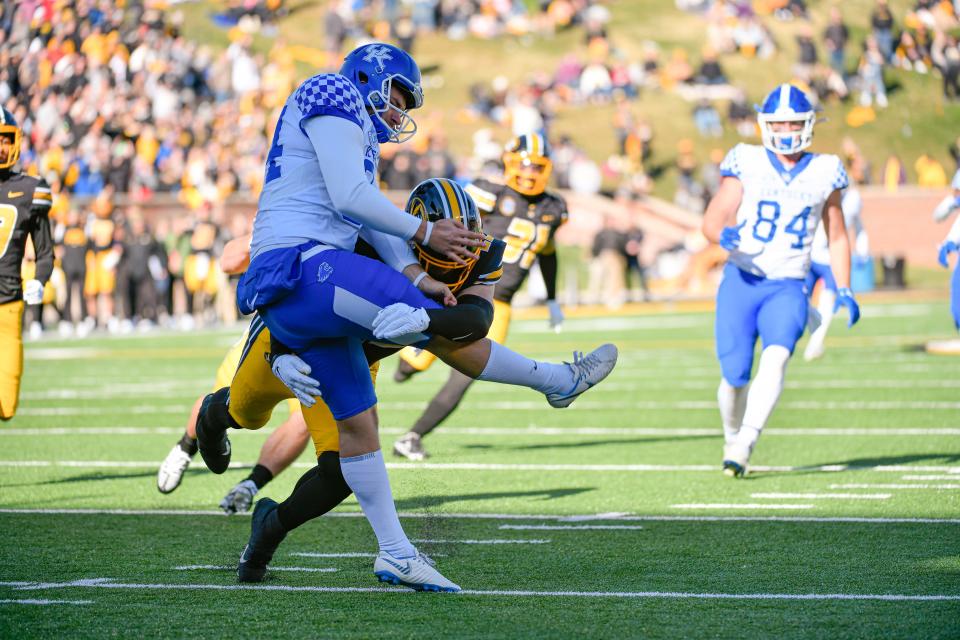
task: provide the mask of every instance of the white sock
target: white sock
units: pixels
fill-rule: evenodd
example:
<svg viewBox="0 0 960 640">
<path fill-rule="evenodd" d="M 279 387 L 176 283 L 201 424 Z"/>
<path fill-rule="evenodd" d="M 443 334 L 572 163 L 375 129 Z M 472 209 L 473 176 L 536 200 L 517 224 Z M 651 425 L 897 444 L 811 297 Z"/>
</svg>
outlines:
<svg viewBox="0 0 960 640">
<path fill-rule="evenodd" d="M 397 558 L 408 558 L 416 556 L 416 550 L 405 534 L 399 521 L 381 450 L 359 456 L 340 459 L 341 469 L 345 480 L 355 495 L 377 538 L 380 550 L 384 551 Z"/>
<path fill-rule="evenodd" d="M 784 346 L 772 345 L 762 351 L 756 375 L 750 386 L 741 428 L 737 438 L 737 444 L 747 447 L 751 451 L 777 403 L 782 392 L 786 367 L 790 353 Z"/>
<path fill-rule="evenodd" d="M 487 364 L 477 379 L 482 380 L 528 387 L 546 394 L 567 392 L 574 384 L 572 368 L 565 364 L 558 364 L 536 361 L 521 355 L 495 342 L 491 342 L 491 349 Z"/>
<path fill-rule="evenodd" d="M 717 395 L 724 434 L 725 444 L 729 445 L 736 441 L 743 419 L 748 394 L 749 384 L 741 387 L 734 387 L 722 377 Z"/>
<path fill-rule="evenodd" d="M 833 311 L 835 300 L 835 294 L 825 288 L 820 292 L 817 309 L 821 317 L 821 323 L 817 330 L 812 333 L 805 349 L 805 354 L 814 354 L 821 351 L 833 317 Z"/>
</svg>

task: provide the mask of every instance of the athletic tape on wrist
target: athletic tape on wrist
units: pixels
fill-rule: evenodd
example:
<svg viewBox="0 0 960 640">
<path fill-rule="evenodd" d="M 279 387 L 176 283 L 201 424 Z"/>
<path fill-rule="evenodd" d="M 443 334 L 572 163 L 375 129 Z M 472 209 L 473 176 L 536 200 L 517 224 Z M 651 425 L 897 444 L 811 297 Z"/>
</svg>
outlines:
<svg viewBox="0 0 960 640">
<path fill-rule="evenodd" d="M 420 283 L 426 278 L 428 274 L 426 272 L 422 272 L 412 281 L 413 287 L 418 288 Z"/>
<path fill-rule="evenodd" d="M 421 245 L 425 247 L 429 245 L 429 240 L 430 240 L 434 224 L 433 222 L 427 220 L 426 228 L 423 241 L 422 241 Z"/>
</svg>

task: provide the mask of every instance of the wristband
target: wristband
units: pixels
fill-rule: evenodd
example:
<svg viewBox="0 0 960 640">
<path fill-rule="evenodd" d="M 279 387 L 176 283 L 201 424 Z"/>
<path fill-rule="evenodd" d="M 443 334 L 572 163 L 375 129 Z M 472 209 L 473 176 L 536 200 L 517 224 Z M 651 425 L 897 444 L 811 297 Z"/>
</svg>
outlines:
<svg viewBox="0 0 960 640">
<path fill-rule="evenodd" d="M 428 274 L 424 271 L 419 274 L 412 282 L 412 283 L 415 288 L 419 288 L 419 284 L 426 278 Z"/>
<path fill-rule="evenodd" d="M 428 220 L 426 223 L 426 228 L 423 241 L 420 244 L 425 247 L 429 246 L 429 242 L 432 232 L 434 223 Z"/>
</svg>

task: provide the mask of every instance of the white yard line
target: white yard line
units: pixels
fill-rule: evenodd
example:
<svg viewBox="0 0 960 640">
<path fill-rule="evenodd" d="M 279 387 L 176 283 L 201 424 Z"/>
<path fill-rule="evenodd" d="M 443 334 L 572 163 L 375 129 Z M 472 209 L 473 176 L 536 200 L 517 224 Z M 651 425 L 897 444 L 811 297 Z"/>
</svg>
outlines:
<svg viewBox="0 0 960 640">
<path fill-rule="evenodd" d="M 546 514 L 421 512 L 399 512 L 400 517 L 406 519 L 455 519 L 478 520 L 530 520 L 567 522 L 587 520 L 602 520 L 632 522 L 761 522 L 828 523 L 897 524 L 918 524 L 955 525 L 960 524 L 960 518 L 873 517 L 845 516 L 812 517 L 804 516 L 713 516 L 645 515 L 611 514 L 607 513 L 570 515 Z M 220 510 L 150 510 L 77 508 L 66 509 L 0 508 L 0 514 L 53 515 L 104 515 L 127 516 L 181 516 L 194 517 L 199 516 L 228 517 Z M 364 518 L 362 512 L 336 511 L 325 514 L 324 518 Z M 229 517 L 249 517 L 250 513 L 240 513 Z"/>
<path fill-rule="evenodd" d="M 386 468 L 395 470 L 466 471 L 514 471 L 601 472 L 718 472 L 719 465 L 705 464 L 697 465 L 607 464 L 550 464 L 516 463 L 482 463 L 464 462 L 460 463 L 400 462 L 386 464 Z M 796 466 L 775 466 L 751 465 L 751 471 L 762 472 L 781 472 L 834 473 L 852 470 L 901 473 L 907 471 L 956 472 L 960 467 L 920 465 L 885 465 L 871 466 L 825 465 L 812 467 Z M 8 467 L 129 468 L 153 469 L 158 467 L 158 461 L 60 460 L 0 460 L 0 468 Z M 253 462 L 231 462 L 230 469 L 252 468 Z M 313 468 L 315 464 L 301 462 L 291 465 L 296 468 Z"/>
<path fill-rule="evenodd" d="M 835 489 L 939 489 L 960 489 L 960 484 L 877 484 L 855 483 L 849 484 L 833 484 L 828 488 Z M 878 495 L 886 495 L 884 494 L 875 494 Z"/>
<path fill-rule="evenodd" d="M 62 600 L 40 599 L 0 599 L 0 604 L 40 605 L 40 606 L 64 604 L 73 605 L 85 605 L 95 603 L 91 600 Z"/>
<path fill-rule="evenodd" d="M 861 410 L 868 411 L 913 410 L 935 410 L 954 411 L 960 408 L 960 401 L 807 401 L 797 400 L 781 402 L 780 406 L 785 409 L 820 410 Z M 177 414 L 188 415 L 191 405 L 137 405 L 133 406 L 88 407 L 24 407 L 19 410 L 19 414 L 25 416 L 84 416 L 130 414 L 142 415 L 155 414 Z M 602 401 L 580 400 L 576 406 L 581 409 L 598 410 L 716 410 L 716 402 L 711 400 L 673 401 Z M 483 410 L 504 411 L 544 411 L 546 406 L 542 400 L 507 401 L 482 403 Z M 387 402 L 391 410 L 422 410 L 424 403 L 417 401 Z"/>
<path fill-rule="evenodd" d="M 542 530 L 565 531 L 590 530 L 641 530 L 645 528 L 640 525 L 500 525 L 498 528 L 502 530 Z"/>
<path fill-rule="evenodd" d="M 684 504 L 671 504 L 670 508 L 677 509 L 740 510 L 797 510 L 812 509 L 815 505 L 809 504 L 745 503 L 688 503 Z"/>
<path fill-rule="evenodd" d="M 960 472 L 955 472 L 955 473 L 936 475 L 903 475 L 901 479 L 906 480 L 951 480 L 960 481 Z"/>
<path fill-rule="evenodd" d="M 734 593 L 647 591 L 571 591 L 495 590 L 463 590 L 460 596 L 513 597 L 624 598 L 673 599 L 772 600 L 803 601 L 817 600 L 834 601 L 860 601 L 865 600 L 888 601 L 960 601 L 960 594 L 891 594 L 787 593 Z M 413 591 L 405 588 L 300 586 L 264 584 L 254 585 L 226 584 L 125 583 L 106 578 L 98 578 L 65 583 L 39 583 L 33 586 L 25 586 L 21 583 L 0 582 L 0 586 L 8 586 L 19 589 L 84 588 L 103 589 L 170 590 L 250 591 L 328 593 L 381 593 L 411 595 Z"/>
<path fill-rule="evenodd" d="M 619 427 L 551 427 L 531 426 L 527 427 L 441 427 L 434 433 L 446 436 L 475 436 L 479 435 L 502 436 L 542 436 L 605 435 L 640 436 L 720 436 L 722 432 L 719 428 Z M 960 427 L 924 428 L 899 427 L 883 428 L 844 428 L 840 427 L 798 428 L 774 428 L 764 432 L 765 437 L 825 437 L 848 436 L 860 437 L 927 436 L 934 435 L 951 436 L 960 435 Z M 0 437 L 25 436 L 34 437 L 76 435 L 80 436 L 97 435 L 181 435 L 184 427 L 172 427 L 96 426 L 84 427 L 17 428 L 0 429 Z M 380 433 L 393 435 L 406 433 L 409 429 L 385 427 L 380 429 Z M 272 433 L 273 429 L 266 428 L 259 431 L 264 435 Z"/>
<path fill-rule="evenodd" d="M 301 567 L 286 567 L 270 565 L 270 571 L 293 572 L 320 573 L 330 573 L 337 572 L 338 568 L 323 568 Z M 208 570 L 225 570 L 236 571 L 236 565 L 184 565 L 174 567 L 174 570 L 181 571 Z"/>
<path fill-rule="evenodd" d="M 752 493 L 750 497 L 758 499 L 833 499 L 856 500 L 862 499 L 871 500 L 885 500 L 890 498 L 892 494 L 887 493 L 869 494 L 827 493 L 774 493 Z M 873 485 L 867 485 L 831 485 L 830 489 L 837 488 L 873 488 Z M 877 485 L 878 489 L 880 487 L 892 488 L 890 485 Z"/>
</svg>

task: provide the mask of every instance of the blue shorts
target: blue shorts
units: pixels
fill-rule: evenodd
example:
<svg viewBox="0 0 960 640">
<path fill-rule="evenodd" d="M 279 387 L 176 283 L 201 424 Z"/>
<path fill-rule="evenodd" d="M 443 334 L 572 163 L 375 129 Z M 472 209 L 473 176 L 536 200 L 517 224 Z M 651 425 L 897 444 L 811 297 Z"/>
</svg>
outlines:
<svg viewBox="0 0 960 640">
<path fill-rule="evenodd" d="M 805 281 L 805 287 L 808 296 L 812 295 L 815 285 L 818 280 L 822 280 L 826 289 L 836 294 L 838 289 L 832 270 L 829 264 L 823 264 L 812 261 L 811 266 Z"/>
<path fill-rule="evenodd" d="M 299 267 L 288 268 L 289 259 L 267 259 L 266 264 L 284 264 L 284 273 L 291 274 L 277 288 L 283 293 L 266 296 L 271 302 L 257 310 L 275 338 L 292 349 L 311 366 L 311 376 L 318 380 L 323 399 L 337 420 L 343 420 L 374 406 L 377 401 L 362 343 L 374 339 L 371 330 L 373 319 L 382 308 L 397 302 L 428 309 L 439 308 L 439 304 L 423 295 L 404 275 L 382 263 L 347 251 L 318 247 L 307 250 L 299 249 L 277 249 L 258 256 L 257 260 L 277 252 L 300 251 Z M 404 343 L 422 346 L 431 339 L 427 333 L 413 335 Z M 258 265 L 254 262 L 250 267 L 256 271 Z"/>
<path fill-rule="evenodd" d="M 808 301 L 804 291 L 804 281 L 797 279 L 772 280 L 746 273 L 728 262 L 718 291 L 715 326 L 717 350 L 723 376 L 733 387 L 742 387 L 750 381 L 756 341 L 759 335 L 764 347 L 778 345 L 787 348 L 792 353 L 806 326 Z"/>
</svg>

